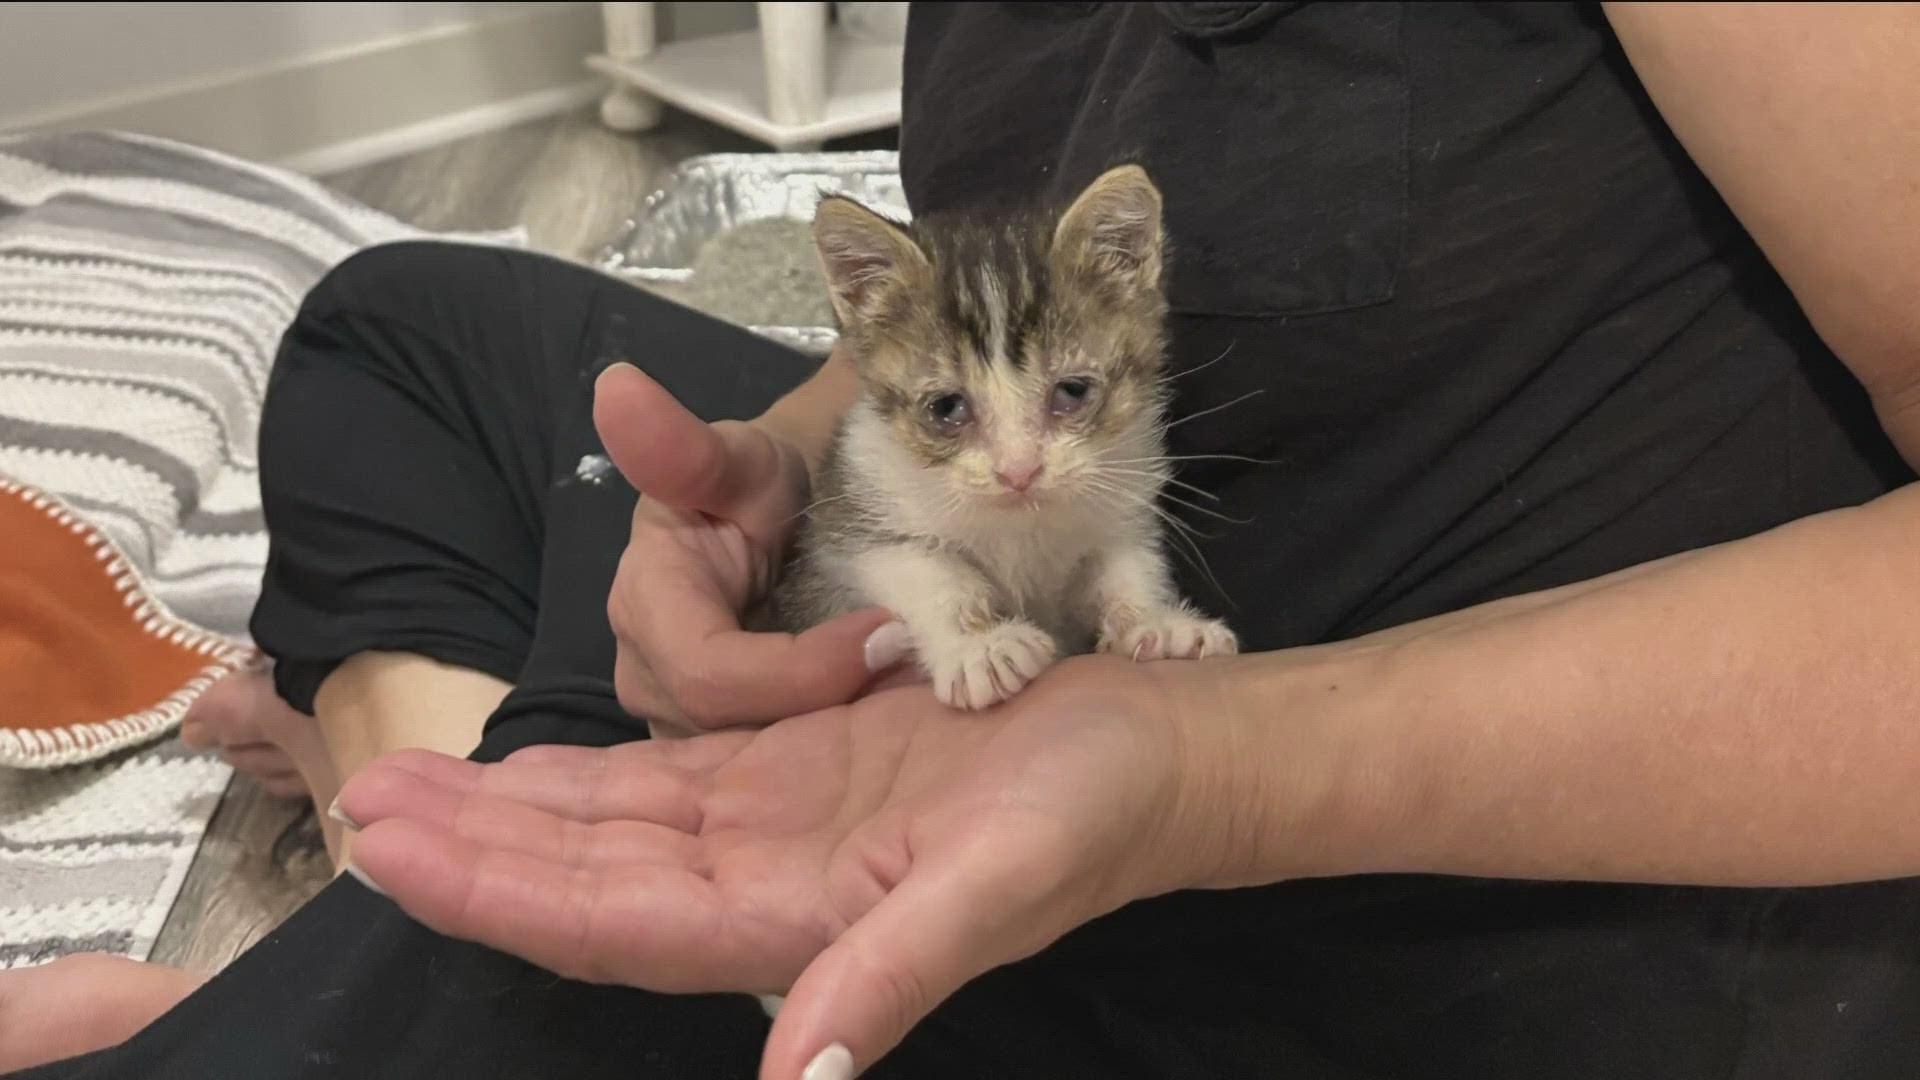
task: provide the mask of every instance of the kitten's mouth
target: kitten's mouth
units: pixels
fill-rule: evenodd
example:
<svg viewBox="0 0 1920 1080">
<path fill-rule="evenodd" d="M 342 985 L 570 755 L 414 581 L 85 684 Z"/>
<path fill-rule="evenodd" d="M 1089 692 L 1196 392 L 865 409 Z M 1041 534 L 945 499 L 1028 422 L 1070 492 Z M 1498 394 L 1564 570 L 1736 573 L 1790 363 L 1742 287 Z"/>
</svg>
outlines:
<svg viewBox="0 0 1920 1080">
<path fill-rule="evenodd" d="M 1048 500 L 1048 493 L 1035 491 L 1015 492 L 1008 489 L 983 496 L 982 501 L 995 508 L 1015 510 L 1040 509 Z"/>
</svg>

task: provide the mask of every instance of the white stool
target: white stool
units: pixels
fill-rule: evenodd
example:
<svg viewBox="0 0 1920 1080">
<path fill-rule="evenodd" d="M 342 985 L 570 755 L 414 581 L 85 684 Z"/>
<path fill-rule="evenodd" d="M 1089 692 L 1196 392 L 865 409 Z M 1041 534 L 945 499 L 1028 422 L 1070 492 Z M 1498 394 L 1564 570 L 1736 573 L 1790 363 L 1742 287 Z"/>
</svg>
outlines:
<svg viewBox="0 0 1920 1080">
<path fill-rule="evenodd" d="M 659 47 L 656 37 L 655 3 L 603 3 L 607 52 L 588 58 L 589 66 L 614 81 L 600 108 L 603 122 L 616 130 L 633 132 L 656 125 L 665 102 L 782 150 L 816 150 L 825 140 L 895 126 L 900 118 L 901 44 L 830 27 L 827 2 L 758 3 L 758 30 L 696 38 Z"/>
</svg>

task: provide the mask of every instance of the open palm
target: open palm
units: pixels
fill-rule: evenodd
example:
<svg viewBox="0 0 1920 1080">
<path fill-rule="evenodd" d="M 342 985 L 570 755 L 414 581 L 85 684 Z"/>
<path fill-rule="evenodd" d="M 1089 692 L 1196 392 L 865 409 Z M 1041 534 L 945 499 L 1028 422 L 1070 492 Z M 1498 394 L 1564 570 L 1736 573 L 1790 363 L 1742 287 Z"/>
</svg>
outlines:
<svg viewBox="0 0 1920 1080">
<path fill-rule="evenodd" d="M 362 827 L 353 862 L 410 914 L 444 933 L 504 949 L 567 976 L 670 992 L 741 991 L 789 994 L 767 1050 L 764 1077 L 793 1080 L 818 1050 L 836 1041 L 870 1064 L 965 980 L 1037 951 L 1077 925 L 1128 901 L 1180 885 L 1169 855 L 1182 844 L 1165 835 L 1176 797 L 1179 734 L 1152 670 L 1104 656 L 1064 662 L 1006 706 L 980 716 L 948 711 L 921 685 L 902 686 L 768 728 L 598 749 L 541 746 L 489 767 L 415 751 L 367 767 L 345 788 L 339 807 Z"/>
</svg>

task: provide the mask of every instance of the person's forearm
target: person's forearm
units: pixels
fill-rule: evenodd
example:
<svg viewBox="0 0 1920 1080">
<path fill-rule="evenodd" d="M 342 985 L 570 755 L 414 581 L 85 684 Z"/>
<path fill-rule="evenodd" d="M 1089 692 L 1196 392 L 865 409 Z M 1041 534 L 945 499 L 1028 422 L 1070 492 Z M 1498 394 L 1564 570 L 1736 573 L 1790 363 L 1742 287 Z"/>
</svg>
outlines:
<svg viewBox="0 0 1920 1080">
<path fill-rule="evenodd" d="M 816 373 L 777 402 L 753 422 L 784 440 L 798 450 L 806 460 L 810 472 L 816 472 L 827 451 L 839 420 L 853 401 L 858 391 L 858 379 L 850 363 L 837 348 Z"/>
<path fill-rule="evenodd" d="M 1920 874 L 1920 486 L 1896 492 L 1864 507 L 1824 514 L 1754 537 L 1558 590 L 1501 602 L 1346 643 L 1228 660 L 1232 707 L 1213 761 L 1237 762 L 1224 783 L 1241 838 L 1209 885 L 1239 885 L 1301 876 L 1377 872 L 1742 885 L 1828 883 Z"/>
</svg>

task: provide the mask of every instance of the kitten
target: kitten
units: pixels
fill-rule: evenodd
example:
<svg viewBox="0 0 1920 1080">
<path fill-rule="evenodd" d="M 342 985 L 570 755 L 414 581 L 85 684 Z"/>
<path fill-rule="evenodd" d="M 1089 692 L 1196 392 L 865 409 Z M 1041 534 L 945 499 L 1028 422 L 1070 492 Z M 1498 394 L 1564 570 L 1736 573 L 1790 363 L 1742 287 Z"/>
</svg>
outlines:
<svg viewBox="0 0 1920 1080">
<path fill-rule="evenodd" d="M 812 227 L 846 352 L 863 390 L 837 433 L 783 579 L 769 599 L 771 619 L 792 631 L 865 606 L 881 606 L 900 616 L 938 699 L 951 706 L 983 710 L 1017 693 L 1059 656 L 1097 648 L 1141 660 L 1230 654 L 1238 643 L 1223 623 L 1200 614 L 1177 594 L 1167 563 L 1155 503 L 1171 472 L 1165 450 L 1165 350 L 1161 196 L 1143 169 L 1127 164 L 1103 174 L 1066 211 L 930 214 L 904 227 L 843 196 L 823 199 Z"/>
</svg>

